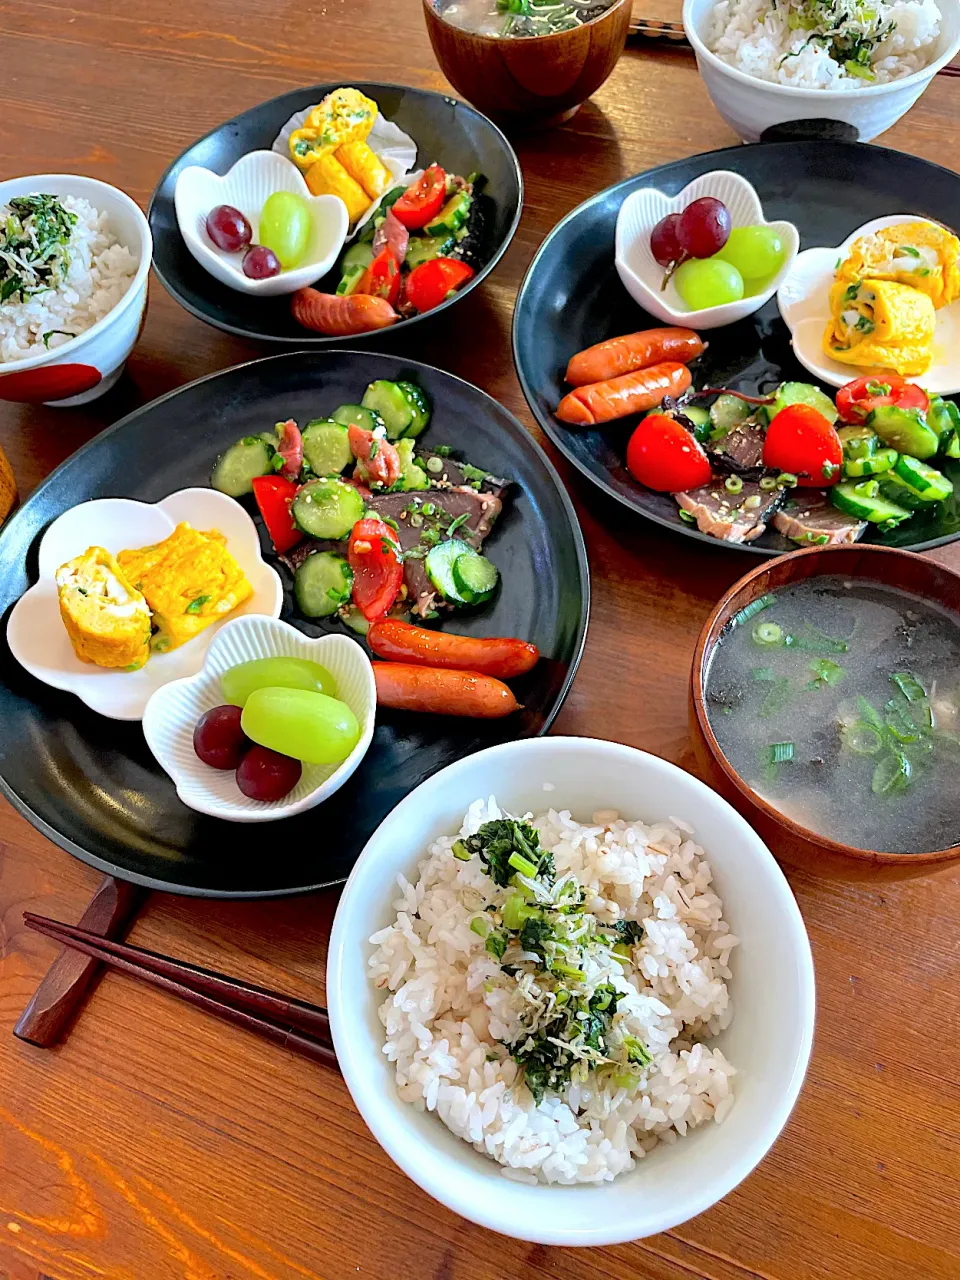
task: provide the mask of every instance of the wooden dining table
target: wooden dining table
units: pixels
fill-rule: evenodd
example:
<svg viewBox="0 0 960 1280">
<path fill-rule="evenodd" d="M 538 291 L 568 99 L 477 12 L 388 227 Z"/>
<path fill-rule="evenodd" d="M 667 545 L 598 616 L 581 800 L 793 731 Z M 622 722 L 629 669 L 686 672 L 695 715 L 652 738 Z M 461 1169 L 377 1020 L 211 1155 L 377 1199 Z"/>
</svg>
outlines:
<svg viewBox="0 0 960 1280">
<path fill-rule="evenodd" d="M 960 930 L 960 877 L 954 869 L 891 884 L 822 877 L 800 868 L 787 872 L 810 933 L 819 984 L 816 1041 L 805 1087 L 782 1136 L 751 1177 L 708 1212 L 656 1237 L 614 1247 L 572 1251 L 525 1244 L 471 1225 L 426 1196 L 393 1165 L 366 1129 L 340 1077 L 121 976 L 108 975 L 96 988 L 67 1040 L 52 1051 L 21 1042 L 10 1032 L 56 952 L 50 942 L 23 927 L 24 909 L 76 922 L 101 879 L 0 802 L 0 1280 L 497 1280 L 814 1280 L 956 1280 L 960 1275 Z M 581 668 L 553 731 L 617 739 L 694 768 L 685 720 L 689 669 L 697 633 L 718 598 L 755 560 L 728 547 L 706 548 L 639 519 L 593 490 L 541 437 L 522 398 L 510 355 L 510 326 L 516 290 L 537 247 L 557 220 L 598 190 L 654 165 L 737 143 L 709 100 L 689 50 L 664 43 L 631 43 L 608 82 L 564 128 L 514 138 L 527 186 L 520 230 L 496 272 L 442 321 L 395 336 L 393 349 L 456 373 L 500 399 L 546 448 L 574 499 L 586 538 L 593 580 L 591 621 Z M 127 190 L 144 208 L 165 166 L 200 134 L 264 99 L 311 83 L 379 78 L 448 92 L 426 37 L 418 0 L 35 0 L 0 5 L 0 176 L 67 171 L 91 175 Z M 215 901 L 151 893 L 136 921 L 132 942 L 322 1004 L 326 948 L 338 892 L 266 901 Z M 0 438 L 25 498 L 45 475 L 98 432 L 133 409 L 193 379 L 267 353 L 191 318 L 153 279 L 145 328 L 120 384 L 90 407 L 70 410 L 0 404 Z M 940 76 L 879 144 L 959 168 L 960 83 Z M 960 569 L 960 543 L 932 554 Z"/>
</svg>

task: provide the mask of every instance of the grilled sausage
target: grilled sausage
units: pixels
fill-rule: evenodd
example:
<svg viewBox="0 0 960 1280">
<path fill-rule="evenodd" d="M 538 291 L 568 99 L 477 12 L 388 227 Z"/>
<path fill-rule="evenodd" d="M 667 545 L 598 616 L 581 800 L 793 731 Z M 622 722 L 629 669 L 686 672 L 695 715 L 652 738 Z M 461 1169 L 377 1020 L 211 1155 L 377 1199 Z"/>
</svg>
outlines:
<svg viewBox="0 0 960 1280">
<path fill-rule="evenodd" d="M 476 672 L 504 680 L 525 674 L 538 662 L 540 654 L 536 646 L 515 638 L 477 638 L 421 628 L 398 619 L 387 618 L 372 625 L 367 636 L 369 647 L 380 657 L 394 661 Z"/>
<path fill-rule="evenodd" d="M 565 379 L 568 384 L 578 387 L 614 378 L 667 361 L 688 363 L 704 352 L 705 345 L 694 331 L 678 326 L 651 329 L 609 339 L 588 348 L 573 356 L 568 364 Z"/>
<path fill-rule="evenodd" d="M 500 718 L 518 710 L 520 706 L 509 687 L 493 677 L 472 671 L 462 671 L 390 662 L 373 662 L 378 705 L 399 710 L 479 718 Z"/>
<path fill-rule="evenodd" d="M 561 421 L 578 426 L 593 426 L 657 407 L 665 396 L 680 397 L 692 383 L 691 373 L 685 365 L 673 362 L 663 362 L 652 367 L 615 378 L 576 388 L 562 399 L 555 414 Z"/>
<path fill-rule="evenodd" d="M 363 294 L 340 296 L 322 293 L 310 287 L 297 290 L 291 297 L 291 308 L 295 319 L 303 326 L 329 336 L 347 336 L 385 328 L 395 323 L 399 316 L 385 299 Z"/>
</svg>

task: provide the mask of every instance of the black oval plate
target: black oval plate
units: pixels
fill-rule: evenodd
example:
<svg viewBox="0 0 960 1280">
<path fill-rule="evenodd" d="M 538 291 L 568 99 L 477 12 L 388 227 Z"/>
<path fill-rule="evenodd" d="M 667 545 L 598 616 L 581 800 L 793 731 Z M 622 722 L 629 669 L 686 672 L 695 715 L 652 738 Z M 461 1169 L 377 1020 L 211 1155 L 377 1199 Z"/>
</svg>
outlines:
<svg viewBox="0 0 960 1280">
<path fill-rule="evenodd" d="M 960 207 L 960 176 L 926 161 L 880 147 L 841 142 L 810 141 L 752 144 L 703 154 L 653 169 L 612 187 L 584 202 L 557 225 L 541 246 L 524 279 L 515 309 L 513 332 L 514 359 L 524 394 L 536 419 L 559 450 L 591 481 L 632 510 L 688 538 L 772 557 L 797 547 L 770 528 L 752 544 L 727 544 L 681 522 L 673 498 L 644 488 L 631 479 L 624 462 L 625 445 L 638 419 L 634 416 L 600 430 L 571 429 L 558 421 L 553 412 L 567 388 L 562 378 L 569 356 L 608 337 L 662 324 L 638 307 L 621 284 L 614 263 L 615 224 L 622 201 L 634 190 L 651 185 L 672 196 L 701 174 L 718 169 L 735 170 L 755 185 L 768 220 L 787 219 L 799 228 L 802 248 L 840 244 L 855 228 L 876 217 L 907 211 L 956 226 Z M 729 386 L 747 393 L 765 394 L 783 380 L 809 381 L 811 376 L 793 357 L 789 332 L 773 299 L 752 317 L 737 324 L 704 332 L 710 346 L 693 367 L 695 385 Z M 918 515 L 890 534 L 868 531 L 863 541 L 915 550 L 927 549 L 960 538 L 960 463 L 945 466 L 957 486 L 956 496 L 929 515 Z"/>
<path fill-rule="evenodd" d="M 73 455 L 40 486 L 0 532 L 0 607 L 5 614 L 37 575 L 37 545 L 42 532 L 60 513 L 87 499 L 119 495 L 152 503 L 180 488 L 207 484 L 214 459 L 229 444 L 289 416 L 302 422 L 357 399 L 374 378 L 410 378 L 424 387 L 435 407 L 424 441 L 448 444 L 474 462 L 516 482 L 485 548 L 502 573 L 502 588 L 491 605 L 451 623 L 456 630 L 476 635 L 517 635 L 538 645 L 544 657 L 531 674 L 513 685 L 525 710 L 501 721 L 485 722 L 381 712 L 369 752 L 351 780 L 332 799 L 310 812 L 266 826 L 225 822 L 200 815 L 179 802 L 173 784 L 148 750 L 140 725 L 103 718 L 75 697 L 39 682 L 13 660 L 4 633 L 0 645 L 0 786 L 19 811 L 59 846 L 104 871 L 147 886 L 203 896 L 269 896 L 322 887 L 344 880 L 368 837 L 399 800 L 437 769 L 490 744 L 545 733 L 567 693 L 581 656 L 589 610 L 589 575 L 583 539 L 571 502 L 547 457 L 515 418 L 481 390 L 429 366 L 370 353 L 336 351 L 278 355 L 206 377 L 137 410 Z M 283 617 L 311 636 L 342 626 L 304 621 L 293 608 L 290 575 L 278 564 L 285 586 Z M 277 564 L 261 527 L 265 556 Z"/>
<path fill-rule="evenodd" d="M 477 171 L 487 177 L 487 186 L 478 201 L 483 217 L 481 251 L 486 264 L 469 283 L 441 306 L 381 331 L 344 338 L 324 337 L 300 326 L 291 316 L 289 297 L 257 298 L 232 289 L 216 280 L 191 255 L 179 231 L 174 204 L 176 181 L 183 168 L 198 164 L 223 176 L 247 151 L 270 148 L 281 128 L 294 113 L 316 103 L 344 81 L 301 88 L 263 103 L 222 124 L 183 152 L 164 173 L 151 199 L 147 216 L 154 239 L 153 268 L 168 291 L 188 312 L 218 328 L 246 338 L 304 348 L 348 343 L 354 345 L 395 333 L 420 320 L 437 316 L 478 285 L 496 266 L 516 232 L 523 202 L 521 169 L 516 155 L 506 137 L 490 120 L 465 103 L 436 92 L 373 82 L 348 82 L 378 102 L 381 114 L 407 132 L 418 145 L 418 165 L 437 161 L 448 171 L 465 177 Z M 315 284 L 320 291 L 334 292 L 340 279 L 335 270 Z"/>
</svg>

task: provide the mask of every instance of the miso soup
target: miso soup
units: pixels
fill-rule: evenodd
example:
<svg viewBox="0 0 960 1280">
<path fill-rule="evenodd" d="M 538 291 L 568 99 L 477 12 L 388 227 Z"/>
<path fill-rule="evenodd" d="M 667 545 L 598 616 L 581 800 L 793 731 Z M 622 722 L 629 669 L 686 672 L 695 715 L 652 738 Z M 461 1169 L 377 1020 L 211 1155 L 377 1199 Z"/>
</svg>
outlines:
<svg viewBox="0 0 960 1280">
<path fill-rule="evenodd" d="M 883 852 L 920 853 L 960 845 L 960 617 L 895 587 L 822 575 L 755 600 L 731 621 L 713 652 L 705 682 L 708 719 L 725 757 L 743 780 L 786 816 L 819 834 L 856 847 Z"/>
<path fill-rule="evenodd" d="M 544 36 L 575 28 L 599 16 L 612 6 L 615 0 L 524 0 L 435 0 L 436 11 L 445 21 L 468 32 L 485 36 L 506 37 Z"/>
</svg>

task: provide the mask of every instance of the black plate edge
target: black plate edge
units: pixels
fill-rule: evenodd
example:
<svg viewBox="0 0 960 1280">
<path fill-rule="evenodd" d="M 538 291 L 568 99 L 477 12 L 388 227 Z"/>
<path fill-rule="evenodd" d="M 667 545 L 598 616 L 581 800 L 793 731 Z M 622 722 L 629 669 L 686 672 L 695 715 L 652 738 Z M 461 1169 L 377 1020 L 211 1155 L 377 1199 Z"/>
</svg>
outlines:
<svg viewBox="0 0 960 1280">
<path fill-rule="evenodd" d="M 498 264 L 514 239 L 523 212 L 525 192 L 523 174 L 519 159 L 510 141 L 495 123 L 469 104 L 450 93 L 393 83 L 360 81 L 363 83 L 378 83 L 385 89 L 406 92 L 411 90 L 453 102 L 457 108 L 483 120 L 499 136 L 512 160 L 518 186 L 517 208 L 507 234 L 489 262 L 461 289 L 451 298 L 429 311 L 401 320 L 386 330 L 375 330 L 367 334 L 348 335 L 351 341 L 369 342 L 441 313 L 482 283 Z M 327 93 L 340 86 L 338 81 L 320 85 L 308 85 L 262 101 L 216 126 L 196 139 L 169 164 L 160 177 L 151 195 L 145 215 L 153 235 L 152 214 L 159 192 L 173 169 L 189 150 L 261 106 L 295 95 L 316 89 Z M 290 347 L 291 339 L 240 328 L 216 319 L 185 301 L 152 260 L 151 269 L 167 292 L 181 307 L 195 318 L 220 330 L 248 340 Z M 307 332 L 303 338 L 296 338 L 295 343 L 305 342 L 311 347 L 326 348 L 346 339 L 325 336 L 311 337 Z"/>
<path fill-rule="evenodd" d="M 641 519 L 655 523 L 675 535 L 698 541 L 711 548 L 744 552 L 765 558 L 776 558 L 798 548 L 782 550 L 745 543 L 732 544 L 705 534 L 699 530 L 650 512 L 638 510 L 628 498 L 585 467 L 577 455 L 567 446 L 564 435 L 554 418 L 542 414 L 535 403 L 535 397 L 522 369 L 518 351 L 520 315 L 528 284 L 541 259 L 560 230 L 587 208 L 622 190 L 625 196 L 641 179 L 662 168 L 706 155 L 727 158 L 742 154 L 743 144 L 680 158 L 633 175 L 596 193 L 578 205 L 552 227 L 537 250 L 525 273 L 516 297 L 511 334 L 511 347 L 515 371 L 530 412 L 552 443 L 585 479 Z M 960 531 L 898 548 L 917 553 L 950 544 L 960 538 Z M 872 149 L 890 157 L 905 156 L 911 160 L 924 159 L 909 153 L 863 143 L 834 143 L 830 144 L 853 147 L 870 145 Z M 766 149 L 797 145 L 822 145 L 818 143 L 772 141 L 747 144 L 753 148 Z M 959 177 L 955 171 L 931 161 L 922 162 L 954 178 Z"/>
<path fill-rule="evenodd" d="M 20 815 L 59 848 L 107 875 L 159 892 L 204 899 L 249 900 L 298 896 L 336 887 L 346 882 L 346 877 L 330 879 L 290 889 L 247 891 L 217 891 L 189 886 L 171 887 L 169 883 L 125 869 L 121 876 L 115 865 L 89 852 L 55 830 L 13 791 L 0 774 L 0 792 Z M 545 451 L 515 415 L 486 392 L 456 375 L 423 362 L 405 359 L 404 363 L 452 378 L 471 388 L 496 404 L 507 414 L 512 426 L 525 437 L 538 455 L 556 488 L 573 533 L 578 567 L 582 583 L 580 616 L 575 647 L 566 676 L 552 708 L 535 736 L 545 736 L 565 702 L 578 671 L 585 647 L 591 607 L 591 577 L 585 542 L 578 516 L 565 485 Z M 147 410 L 189 388 L 247 367 L 301 355 L 313 356 L 320 353 L 307 349 L 261 357 L 210 373 L 174 389 L 136 409 L 97 435 L 68 457 L 31 492 L 27 500 L 0 529 L 0 539 L 22 514 L 28 502 L 45 491 L 67 465 L 104 438 L 137 418 Z M 375 353 L 337 348 L 321 354 L 367 356 Z"/>
</svg>

